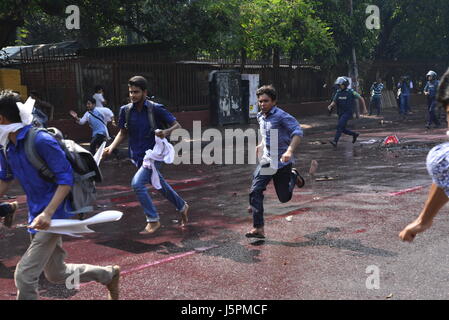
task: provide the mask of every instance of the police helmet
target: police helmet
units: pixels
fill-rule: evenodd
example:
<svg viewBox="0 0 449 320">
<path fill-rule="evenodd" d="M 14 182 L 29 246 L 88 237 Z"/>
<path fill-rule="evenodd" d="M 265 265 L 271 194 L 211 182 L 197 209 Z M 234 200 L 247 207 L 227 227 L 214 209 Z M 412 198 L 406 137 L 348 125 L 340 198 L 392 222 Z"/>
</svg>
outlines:
<svg viewBox="0 0 449 320">
<path fill-rule="evenodd" d="M 343 85 L 347 87 L 349 86 L 349 80 L 345 77 L 341 76 L 336 79 L 335 84 L 339 85 Z"/>
<path fill-rule="evenodd" d="M 49 127 L 51 128 L 47 128 L 47 131 L 51 133 L 53 136 L 59 140 L 65 139 L 64 138 L 63 133 L 58 129 L 55 127 Z"/>
<path fill-rule="evenodd" d="M 432 81 L 433 80 L 437 78 L 437 73 L 431 70 L 427 73 L 426 77 L 430 77 L 428 76 L 432 77 Z"/>
</svg>

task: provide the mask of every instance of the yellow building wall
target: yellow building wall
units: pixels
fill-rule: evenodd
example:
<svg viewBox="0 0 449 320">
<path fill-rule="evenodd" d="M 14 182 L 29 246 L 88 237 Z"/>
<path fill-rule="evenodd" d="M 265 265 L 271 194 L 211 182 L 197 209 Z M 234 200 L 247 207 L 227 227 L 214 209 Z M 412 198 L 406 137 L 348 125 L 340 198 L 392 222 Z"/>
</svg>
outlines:
<svg viewBox="0 0 449 320">
<path fill-rule="evenodd" d="M 28 91 L 27 87 L 22 85 L 21 82 L 20 70 L 16 69 L 12 69 L 0 68 L 0 90 L 7 89 L 11 89 L 11 90 L 19 92 L 22 98 L 26 100 L 28 96 Z"/>
</svg>

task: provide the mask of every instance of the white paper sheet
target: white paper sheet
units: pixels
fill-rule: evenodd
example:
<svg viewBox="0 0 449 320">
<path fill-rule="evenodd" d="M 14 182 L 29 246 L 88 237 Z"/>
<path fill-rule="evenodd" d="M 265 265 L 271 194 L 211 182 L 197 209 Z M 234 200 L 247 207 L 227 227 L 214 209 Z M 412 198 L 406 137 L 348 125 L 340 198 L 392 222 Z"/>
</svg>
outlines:
<svg viewBox="0 0 449 320">
<path fill-rule="evenodd" d="M 96 232 L 88 228 L 88 225 L 117 221 L 120 220 L 123 214 L 122 212 L 113 210 L 108 210 L 97 214 L 89 219 L 84 220 L 62 219 L 56 219 L 52 220 L 50 228 L 46 230 L 39 230 L 39 232 L 53 233 L 58 234 L 68 235 L 76 237 L 81 237 L 81 233 L 91 233 Z"/>
<path fill-rule="evenodd" d="M 102 158 L 102 155 L 106 145 L 106 141 L 104 141 L 100 146 L 98 150 L 97 151 L 94 156 L 94 160 L 96 161 L 97 166 L 99 166 Z"/>
</svg>

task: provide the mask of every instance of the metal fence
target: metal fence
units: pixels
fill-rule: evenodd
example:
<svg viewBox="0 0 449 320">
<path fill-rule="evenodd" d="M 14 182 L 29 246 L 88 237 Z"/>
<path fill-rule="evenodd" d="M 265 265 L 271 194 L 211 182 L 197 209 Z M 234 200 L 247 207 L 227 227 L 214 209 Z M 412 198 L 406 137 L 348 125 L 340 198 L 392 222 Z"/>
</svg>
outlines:
<svg viewBox="0 0 449 320">
<path fill-rule="evenodd" d="M 105 99 L 116 114 L 121 105 L 125 104 L 128 94 L 128 79 L 135 75 L 141 75 L 147 78 L 149 83 L 149 93 L 173 112 L 204 110 L 209 109 L 209 73 L 215 70 L 236 69 L 241 73 L 260 74 L 260 84 L 273 84 L 277 90 L 280 104 L 320 101 L 330 99 L 333 82 L 337 76 L 344 75 L 347 68 L 343 62 L 330 70 L 323 70 L 318 66 L 280 59 L 278 67 L 274 68 L 270 60 L 247 60 L 243 62 L 237 58 L 218 58 L 190 57 L 179 55 L 175 56 L 163 45 L 151 44 L 106 48 L 85 49 L 74 51 L 75 43 L 62 43 L 62 50 L 56 49 L 51 45 L 22 50 L 18 64 L 21 70 L 22 84 L 27 86 L 29 90 L 36 90 L 41 94 L 42 98 L 55 106 L 55 119 L 68 118 L 69 109 L 85 111 L 85 99 L 93 95 L 95 85 L 102 85 L 105 90 Z M 373 81 L 380 76 L 386 83 L 388 89 L 393 90 L 401 75 L 409 75 L 415 86 L 415 92 L 425 84 L 425 75 L 430 68 L 441 74 L 446 69 L 446 63 L 434 61 L 381 61 L 374 63 L 370 62 L 360 63 L 360 74 L 364 76 L 359 81 L 359 89 L 366 97 Z"/>
<path fill-rule="evenodd" d="M 243 68 L 237 65 L 211 63 L 198 61 L 158 62 L 119 60 L 102 60 L 98 58 L 73 57 L 59 58 L 57 59 L 31 60 L 21 64 L 22 84 L 26 85 L 29 89 L 38 91 L 44 99 L 55 106 L 55 119 L 67 118 L 69 109 L 83 111 L 86 98 L 92 96 L 96 85 L 102 85 L 105 90 L 105 97 L 113 111 L 117 112 L 128 96 L 128 79 L 135 75 L 141 75 L 148 79 L 149 85 L 149 94 L 155 96 L 155 100 L 165 104 L 170 111 L 175 112 L 201 110 L 209 109 L 209 75 L 211 71 L 233 68 L 238 69 L 241 73 L 260 74 L 260 84 L 273 84 L 278 90 L 279 102 L 286 103 L 317 101 L 330 98 L 330 86 L 323 85 L 331 83 L 334 75 L 324 72 L 315 67 L 305 66 L 288 66 L 282 65 L 278 68 L 274 68 L 269 65 L 247 65 Z"/>
</svg>

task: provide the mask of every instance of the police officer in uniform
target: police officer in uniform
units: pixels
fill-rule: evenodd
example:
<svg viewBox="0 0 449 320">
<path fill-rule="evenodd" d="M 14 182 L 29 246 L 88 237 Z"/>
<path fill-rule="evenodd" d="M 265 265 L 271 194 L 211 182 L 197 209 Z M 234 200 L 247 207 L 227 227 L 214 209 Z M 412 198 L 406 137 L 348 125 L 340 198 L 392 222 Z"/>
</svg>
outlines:
<svg viewBox="0 0 449 320">
<path fill-rule="evenodd" d="M 346 129 L 347 122 L 351 119 L 355 107 L 356 99 L 359 99 L 363 106 L 366 111 L 366 107 L 364 99 L 356 92 L 352 89 L 348 89 L 349 81 L 344 77 L 338 77 L 335 83 L 339 86 L 339 88 L 336 93 L 331 104 L 328 107 L 330 114 L 336 106 L 337 107 L 338 121 L 337 129 L 335 135 L 334 140 L 329 141 L 335 148 L 342 133 L 353 136 L 352 142 L 355 143 L 359 135 L 360 134 Z"/>
<path fill-rule="evenodd" d="M 428 81 L 424 89 L 424 93 L 427 97 L 428 105 L 428 123 L 425 127 L 429 130 L 433 122 L 436 128 L 440 126 L 440 122 L 436 115 L 436 97 L 437 89 L 439 84 L 439 80 L 437 80 L 437 73 L 431 70 L 427 73 L 426 77 Z"/>
</svg>

